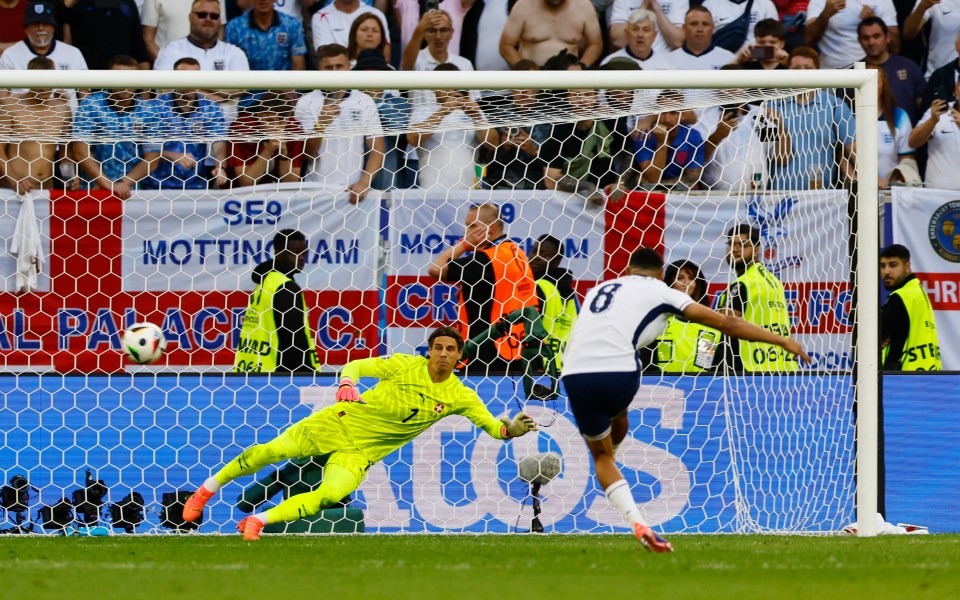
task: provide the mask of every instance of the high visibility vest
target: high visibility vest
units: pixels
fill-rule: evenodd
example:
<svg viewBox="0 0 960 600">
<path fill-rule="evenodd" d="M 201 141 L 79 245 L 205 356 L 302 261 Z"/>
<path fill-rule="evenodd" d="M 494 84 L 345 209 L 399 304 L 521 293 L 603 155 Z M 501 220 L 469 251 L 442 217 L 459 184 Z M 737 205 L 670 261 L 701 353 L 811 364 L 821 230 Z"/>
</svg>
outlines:
<svg viewBox="0 0 960 600">
<path fill-rule="evenodd" d="M 486 254 L 490 258 L 494 274 L 494 290 L 489 323 L 483 323 L 488 327 L 499 321 L 501 317 L 521 308 L 538 306 L 534 279 L 525 254 L 519 246 L 507 238 L 495 245 L 475 252 Z M 514 360 L 521 356 L 521 343 L 525 335 L 523 323 L 517 323 L 503 336 L 494 340 L 499 356 L 507 360 Z M 468 316 L 464 300 L 464 285 L 470 284 L 461 282 L 458 329 L 465 340 L 469 338 L 469 329 Z"/>
<path fill-rule="evenodd" d="M 789 337 L 791 332 L 790 319 L 782 283 L 759 263 L 754 263 L 736 280 L 745 285 L 747 297 L 742 318 L 746 321 L 785 337 Z M 750 372 L 770 372 L 793 371 L 797 369 L 796 357 L 776 345 L 739 340 L 739 353 L 744 370 Z M 721 307 L 725 304 L 727 291 L 721 297 Z"/>
<path fill-rule="evenodd" d="M 904 371 L 942 371 L 942 365 L 934 315 L 930 301 L 919 280 L 914 277 L 890 295 L 898 295 L 904 303 L 909 319 L 909 330 L 900 358 L 900 368 Z M 884 364 L 891 348 L 887 347 L 882 351 Z"/>
<path fill-rule="evenodd" d="M 252 293 L 244 318 L 235 360 L 234 372 L 272 372 L 276 370 L 279 360 L 279 338 L 273 308 L 274 294 L 292 278 L 277 271 L 269 271 Z M 318 364 L 313 336 L 309 326 L 308 314 L 305 302 L 302 296 L 305 332 L 308 338 L 310 350 L 310 366 L 316 369 Z"/>
<path fill-rule="evenodd" d="M 687 374 L 703 372 L 712 366 L 714 353 L 720 341 L 721 335 L 718 330 L 696 323 L 675 317 L 670 317 L 664 331 L 658 339 L 656 345 L 655 360 L 658 367 L 665 373 L 674 373 Z"/>
<path fill-rule="evenodd" d="M 541 322 L 548 335 L 546 342 L 554 352 L 556 366 L 558 372 L 562 370 L 562 355 L 577 317 L 577 304 L 574 298 L 564 299 L 553 282 L 543 279 L 538 279 L 535 284 L 543 291 L 544 303 L 541 313 Z"/>
</svg>

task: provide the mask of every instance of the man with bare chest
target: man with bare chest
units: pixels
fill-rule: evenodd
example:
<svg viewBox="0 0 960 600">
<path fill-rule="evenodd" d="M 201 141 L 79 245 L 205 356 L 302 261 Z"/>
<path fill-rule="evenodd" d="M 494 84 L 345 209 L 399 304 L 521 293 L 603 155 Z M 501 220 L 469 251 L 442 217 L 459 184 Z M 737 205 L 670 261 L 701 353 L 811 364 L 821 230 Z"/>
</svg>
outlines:
<svg viewBox="0 0 960 600">
<path fill-rule="evenodd" d="M 512 65 L 523 59 L 530 60 L 541 66 L 553 55 L 565 50 L 579 57 L 581 63 L 589 67 L 597 61 L 602 51 L 602 36 L 594 7 L 590 0 L 519 0 L 509 15 L 500 40 L 500 53 L 506 62 Z"/>
<path fill-rule="evenodd" d="M 60 90 L 42 89 L 32 89 L 17 93 L 6 95 L 0 98 L 0 171 L 3 187 L 13 187 L 20 195 L 39 189 L 48 189 L 52 187 L 58 141 L 63 143 L 69 135 L 72 117 L 67 94 Z M 56 70 L 53 61 L 44 57 L 36 57 L 28 63 L 28 69 L 43 69 Z"/>
</svg>

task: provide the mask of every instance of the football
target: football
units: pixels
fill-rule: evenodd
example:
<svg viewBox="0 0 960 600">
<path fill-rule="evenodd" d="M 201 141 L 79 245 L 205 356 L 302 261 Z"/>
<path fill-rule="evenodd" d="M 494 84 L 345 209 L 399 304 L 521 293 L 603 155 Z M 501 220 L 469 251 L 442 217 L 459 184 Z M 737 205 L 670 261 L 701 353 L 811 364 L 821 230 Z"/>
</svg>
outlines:
<svg viewBox="0 0 960 600">
<path fill-rule="evenodd" d="M 122 339 L 123 351 L 132 362 L 139 364 L 148 364 L 157 361 L 162 355 L 166 347 L 166 341 L 161 328 L 151 323 L 136 323 L 124 331 Z"/>
</svg>

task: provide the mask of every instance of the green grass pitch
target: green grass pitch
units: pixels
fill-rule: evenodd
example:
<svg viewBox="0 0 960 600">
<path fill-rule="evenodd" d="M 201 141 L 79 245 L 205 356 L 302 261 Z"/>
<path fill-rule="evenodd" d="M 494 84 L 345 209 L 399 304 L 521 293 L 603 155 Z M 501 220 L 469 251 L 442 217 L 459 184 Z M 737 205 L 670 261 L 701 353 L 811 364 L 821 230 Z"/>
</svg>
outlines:
<svg viewBox="0 0 960 600">
<path fill-rule="evenodd" d="M 512 535 L 446 535 L 266 536 L 258 543 L 245 543 L 237 536 L 118 536 L 106 538 L 65 538 L 30 536 L 0 537 L 0 597 L 12 600 L 43 599 L 156 600 L 169 598 L 269 600 L 322 599 L 495 599 L 507 597 L 586 600 L 614 598 L 678 600 L 688 598 L 786 598 L 899 599 L 960 597 L 960 535 L 899 536 L 872 538 L 781 536 L 671 536 L 677 552 L 669 555 L 649 554 L 629 535 Z"/>
</svg>

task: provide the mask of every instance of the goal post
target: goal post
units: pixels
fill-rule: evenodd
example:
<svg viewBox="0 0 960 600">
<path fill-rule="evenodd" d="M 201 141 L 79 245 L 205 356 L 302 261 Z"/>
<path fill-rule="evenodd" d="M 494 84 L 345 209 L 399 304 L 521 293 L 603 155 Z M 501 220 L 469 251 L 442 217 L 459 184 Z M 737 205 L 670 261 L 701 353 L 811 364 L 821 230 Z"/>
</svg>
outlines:
<svg viewBox="0 0 960 600">
<path fill-rule="evenodd" d="M 186 240 L 168 240 L 163 247 L 149 238 L 183 217 L 183 232 L 188 232 L 188 220 L 229 223 L 234 218 L 266 240 L 267 231 L 292 224 L 311 235 L 334 231 L 339 238 L 322 247 L 310 247 L 320 267 L 304 273 L 304 286 L 318 344 L 325 373 L 335 373 L 347 360 L 396 352 L 421 351 L 426 323 L 457 321 L 455 290 L 432 288 L 424 276 L 430 260 L 462 234 L 465 209 L 474 204 L 489 203 L 510 207 L 507 235 L 516 236 L 526 252 L 540 235 L 551 234 L 567 245 L 564 254 L 591 283 L 615 273 L 627 245 L 652 241 L 668 251 L 666 230 L 684 230 L 676 238 L 684 250 L 698 241 L 709 246 L 737 219 L 753 218 L 774 220 L 784 206 L 799 206 L 798 212 L 808 211 L 803 232 L 782 235 L 792 244 L 817 243 L 817 227 L 832 227 L 841 232 L 845 224 L 825 223 L 825 214 L 814 214 L 829 191 L 816 189 L 827 176 L 820 172 L 818 183 L 798 193 L 786 205 L 766 206 L 763 191 L 737 183 L 723 194 L 685 190 L 656 191 L 656 202 L 639 199 L 629 218 L 615 208 L 610 189 L 601 183 L 585 193 L 577 180 L 569 190 L 558 182 L 547 190 L 485 190 L 470 186 L 461 189 L 441 176 L 433 187 L 375 190 L 357 204 L 343 189 L 333 192 L 313 184 L 294 182 L 214 190 L 134 192 L 128 204 L 105 192 L 95 210 L 82 206 L 83 198 L 68 191 L 50 191 L 50 207 L 62 201 L 67 208 L 37 208 L 40 219 L 54 217 L 56 230 L 48 229 L 46 241 L 59 235 L 61 240 L 77 236 L 64 223 L 89 223 L 79 236 L 99 236 L 106 232 L 99 251 L 112 254 L 107 267 L 72 256 L 57 263 L 62 268 L 90 269 L 83 281 L 95 281 L 95 269 L 115 270 L 117 282 L 95 290 L 81 289 L 80 281 L 68 291 L 53 285 L 37 293 L 54 295 L 59 303 L 56 312 L 44 313 L 26 296 L 14 293 L 9 284 L 0 293 L 6 316 L 0 338 L 0 372 L 75 371 L 82 362 L 60 359 L 54 354 L 78 352 L 93 363 L 97 376 L 106 374 L 105 406 L 89 409 L 89 414 L 118 407 L 132 430 L 139 412 L 151 410 L 174 431 L 170 439 L 181 439 L 189 451 L 174 450 L 164 436 L 163 451 L 152 452 L 137 482 L 155 481 L 149 495 L 159 501 L 161 490 L 199 485 L 205 471 L 216 469 L 234 450 L 252 441 L 261 442 L 304 414 L 330 400 L 322 389 L 331 382 L 319 375 L 294 382 L 288 377 L 250 375 L 232 391 L 238 400 L 223 409 L 226 416 L 217 427 L 203 423 L 204 398 L 178 409 L 162 401 L 160 408 L 149 407 L 146 393 L 109 375 L 126 370 L 119 358 L 96 358 L 112 350 L 113 339 L 131 319 L 143 320 L 144 313 L 162 320 L 173 341 L 170 362 L 135 371 L 134 379 L 155 377 L 154 389 L 179 394 L 185 389 L 163 383 L 163 376 L 180 377 L 202 387 L 202 377 L 193 375 L 204 370 L 228 371 L 249 289 L 248 274 L 255 264 L 235 263 L 235 273 L 221 273 L 223 262 L 237 255 L 269 256 L 268 241 L 255 248 L 204 239 L 188 245 Z M 485 128 L 544 125 L 551 137 L 576 120 L 649 116 L 664 111 L 697 111 L 721 105 L 755 102 L 763 111 L 783 99 L 811 90 L 854 89 L 856 176 L 854 217 L 850 232 L 856 242 L 843 250 L 843 259 L 830 265 L 834 272 L 820 274 L 837 296 L 851 292 L 850 307 L 853 323 L 821 335 L 807 333 L 822 355 L 848 342 L 854 355 L 852 367 L 823 368 L 825 375 L 809 384 L 790 384 L 792 375 L 690 377 L 661 376 L 657 385 L 645 386 L 633 409 L 656 412 L 664 420 L 681 419 L 684 403 L 679 387 L 696 394 L 718 419 L 728 423 L 724 436 L 710 430 L 689 455 L 711 451 L 718 465 L 708 473 L 695 473 L 659 448 L 661 429 L 649 427 L 642 444 L 633 439 L 625 449 L 624 465 L 630 460 L 650 461 L 651 469 L 633 476 L 649 496 L 646 511 L 674 521 L 681 531 L 813 531 L 821 534 L 836 523 L 805 514 L 821 512 L 822 507 L 803 504 L 829 503 L 854 505 L 859 536 L 876 536 L 878 447 L 878 401 L 880 392 L 878 255 L 880 239 L 878 193 L 878 113 L 877 72 L 861 67 L 853 70 L 719 71 L 601 71 L 423 72 L 354 72 L 48 71 L 0 71 L 0 90 L 64 89 L 71 90 L 216 90 L 220 91 L 409 90 L 412 99 L 417 91 L 461 90 L 480 100 L 482 91 L 543 89 L 544 102 L 526 116 L 519 116 L 505 104 L 481 102 Z M 512 516 L 525 510 L 526 496 L 517 490 L 517 470 L 511 462 L 520 460 L 520 452 L 552 451 L 564 454 L 564 461 L 586 461 L 586 454 L 575 458 L 579 440 L 563 408 L 534 397 L 526 387 L 534 380 L 486 375 L 478 379 L 490 397 L 481 396 L 495 414 L 516 411 L 519 404 L 547 422 L 556 423 L 556 438 L 529 444 L 517 440 L 503 453 L 481 436 L 474 438 L 460 422 L 437 430 L 436 434 L 374 467 L 362 489 L 364 510 L 376 525 L 368 531 L 500 531 L 515 528 Z M 806 417 L 816 421 L 816 399 L 835 390 L 831 377 L 852 373 L 851 387 L 856 408 L 855 451 L 855 503 L 853 490 L 839 490 L 816 480 L 816 474 L 804 473 L 796 490 L 761 490 L 742 469 L 756 469 L 762 478 L 765 462 L 742 450 L 752 435 L 764 437 L 757 424 L 769 419 L 775 429 Z M 41 487 L 42 503 L 54 504 L 54 495 L 67 493 L 66 476 L 57 473 L 71 469 L 102 468 L 118 481 L 134 488 L 129 475 L 109 464 L 118 448 L 116 460 L 130 460 L 132 465 L 143 458 L 145 440 L 131 449 L 125 433 L 117 433 L 115 446 L 103 446 L 113 439 L 118 427 L 105 420 L 105 431 L 93 435 L 95 449 L 82 449 L 83 460 L 74 464 L 78 451 L 76 444 L 61 452 L 54 441 L 22 453 L 14 444 L 30 439 L 29 427 L 17 423 L 30 421 L 38 408 L 30 405 L 31 386 L 43 387 L 42 382 L 22 384 L 11 374 L 7 394 L 16 400 L 5 413 L 12 418 L 0 445 L 0 472 L 9 477 L 24 470 L 32 480 L 31 469 L 54 471 Z M 609 531 L 617 528 L 606 520 L 595 490 L 586 495 L 581 488 L 591 489 L 589 467 L 582 467 L 543 487 L 547 494 L 554 490 L 553 504 L 545 502 L 543 511 L 562 510 L 567 520 L 556 525 L 557 531 L 579 531 L 579 522 L 590 522 L 585 531 Z M 327 138 L 382 135 L 430 134 L 451 130 L 453 126 L 424 120 L 426 128 L 414 131 L 411 122 L 402 125 L 383 121 L 374 132 L 358 119 L 356 127 L 322 132 Z M 596 113 L 579 113 L 560 100 L 571 90 L 595 90 L 600 94 L 613 90 L 652 90 L 635 94 L 627 104 L 597 103 Z M 770 463 L 787 464 L 798 457 L 813 457 L 820 444 L 843 444 L 843 434 L 818 440 L 808 439 L 797 442 L 802 448 L 782 450 L 787 456 L 773 456 Z M 667 494 L 697 489 L 684 498 L 704 496 L 692 526 Z M 205 531 L 229 531 L 229 500 L 225 499 Z M 59 428 L 70 428 L 71 417 L 79 428 L 91 428 L 78 422 L 79 399 L 74 406 L 56 410 Z M 102 394 L 90 383 L 80 384 L 80 391 L 70 392 L 72 384 L 62 383 L 61 393 L 72 393 L 98 403 Z M 787 291 L 792 303 L 811 313 L 814 300 L 797 299 L 804 282 Z M 798 424 L 802 435 L 816 436 L 831 429 L 831 423 Z M 214 291 L 219 304 L 212 308 L 192 297 L 195 288 Z M 726 264 L 716 249 L 698 250 L 714 271 Z M 114 294 L 127 295 L 126 304 L 95 306 L 93 298 Z M 757 512 L 781 510 L 797 514 L 795 519 L 755 518 Z M 143 394 L 143 399 L 133 408 L 119 407 L 115 396 Z M 26 140 L 11 133 L 0 119 L 0 146 Z M 730 477 L 732 491 L 713 489 L 712 480 L 700 481 L 704 477 Z M 289 203 L 292 220 L 282 221 L 270 202 Z M 832 407 L 821 419 L 837 419 L 836 429 L 844 428 L 842 408 Z M 91 299 L 85 311 L 72 308 L 66 299 L 86 295 Z M 289 133 L 287 141 L 308 144 L 310 132 Z M 351 320 L 350 305 L 364 309 L 363 326 Z M 35 333 L 41 322 L 58 333 L 42 340 Z M 808 395 L 796 408 L 787 396 L 792 389 Z M 187 132 L 177 142 L 210 141 L 209 134 L 194 136 Z M 381 240 L 380 213 L 389 214 L 388 234 Z M 729 281 L 711 281 L 710 295 L 718 295 Z M 231 375 L 212 387 L 231 393 Z M 165 476 L 162 462 L 172 456 L 177 468 Z M 678 90 L 682 93 L 659 102 L 657 91 Z M 42 138 L 42 141 L 68 145 L 75 137 Z M 261 383 L 267 390 L 268 406 L 257 405 Z M 142 291 L 128 290 L 121 279 L 134 278 Z M 785 474 L 772 487 L 788 487 L 794 475 Z M 754 406 L 734 407 L 743 395 L 749 395 Z M 261 141 L 253 133 L 236 136 L 236 140 Z M 219 264 L 206 254 L 207 262 L 201 262 L 200 254 L 218 252 Z M 9 248 L 12 235 L 2 231 L 0 239 Z M 639 215 L 655 214 L 648 223 L 638 224 Z M 222 214 L 221 207 L 231 204 L 239 212 Z M 193 322 L 184 322 L 181 313 L 193 310 Z M 477 164 L 476 179 L 483 180 L 484 165 Z M 770 404 L 756 398 L 769 389 Z M 836 254 L 826 252 L 817 260 L 830 261 Z M 459 493 L 449 492 L 450 483 L 464 487 Z M 848 257 L 852 273 L 840 273 Z M 684 434 L 669 438 L 670 443 L 679 445 Z M 292 408 L 284 394 L 299 397 Z M 114 142 L 120 139 L 106 135 L 96 141 Z M 390 469 L 400 469 L 402 479 L 398 482 Z M 224 448 L 214 449 L 217 440 L 226 440 Z M 52 457 L 60 463 L 52 466 L 43 464 Z M 192 439 L 197 430 L 202 430 L 199 442 Z M 830 342 L 829 334 L 847 341 Z M 52 243 L 45 252 L 58 254 Z M 754 176 L 767 182 L 767 172 Z M 14 209 L 8 209 L 11 219 L 19 215 Z M 50 355 L 45 364 L 36 355 Z M 80 241 L 70 249 L 79 254 Z M 756 196 L 746 205 L 737 201 Z M 248 421 L 258 418 L 266 419 L 260 424 Z M 443 499 L 450 493 L 456 496 L 448 502 Z M 369 232 L 368 239 L 355 232 Z M 28 324 L 34 310 L 33 326 Z M 233 429 L 225 432 L 227 421 Z M 132 255 L 142 251 L 142 259 Z"/>
</svg>

